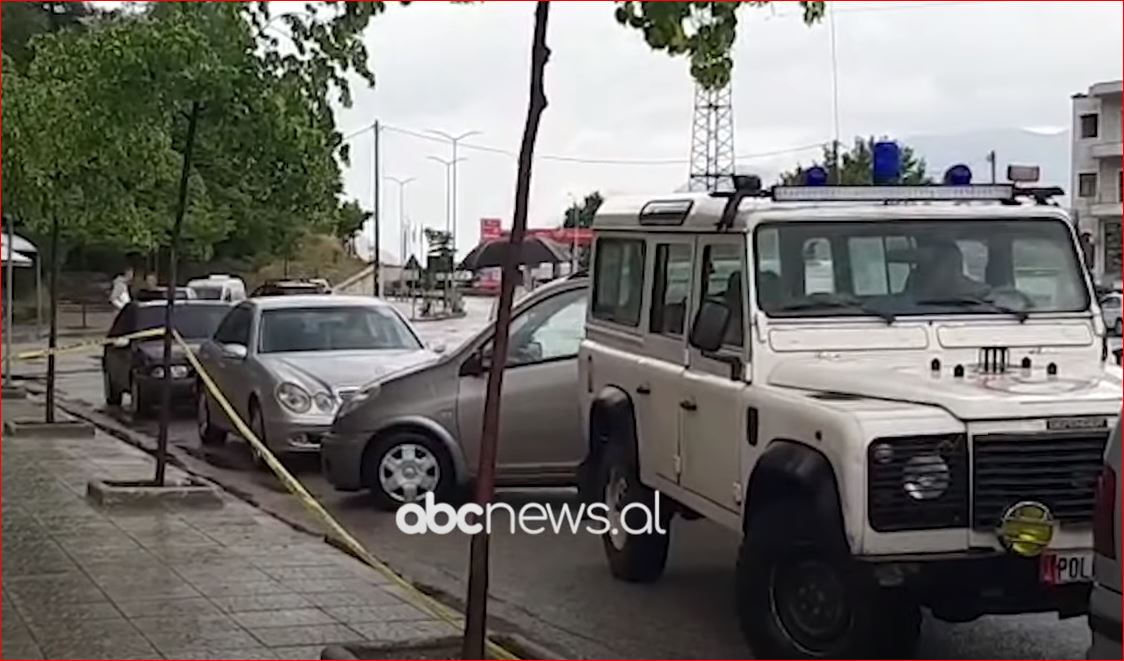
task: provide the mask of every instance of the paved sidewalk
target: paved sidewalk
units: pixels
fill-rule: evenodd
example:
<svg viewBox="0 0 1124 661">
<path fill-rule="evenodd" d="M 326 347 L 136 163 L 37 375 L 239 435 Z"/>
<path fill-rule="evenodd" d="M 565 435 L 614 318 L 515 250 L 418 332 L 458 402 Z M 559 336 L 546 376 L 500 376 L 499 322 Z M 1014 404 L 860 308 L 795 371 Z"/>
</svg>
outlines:
<svg viewBox="0 0 1124 661">
<path fill-rule="evenodd" d="M 86 439 L 2 438 L 3 603 L 1 652 L 4 658 L 127 658 L 318 659 L 324 646 L 335 643 L 408 640 L 456 632 L 406 601 L 401 590 L 353 558 L 225 493 L 223 509 L 101 510 L 84 498 L 89 479 L 135 480 L 152 478 L 154 460 L 143 452 L 101 433 Z M 26 404 L 4 402 L 4 416 L 30 414 Z M 170 466 L 170 479 L 185 475 Z"/>
</svg>

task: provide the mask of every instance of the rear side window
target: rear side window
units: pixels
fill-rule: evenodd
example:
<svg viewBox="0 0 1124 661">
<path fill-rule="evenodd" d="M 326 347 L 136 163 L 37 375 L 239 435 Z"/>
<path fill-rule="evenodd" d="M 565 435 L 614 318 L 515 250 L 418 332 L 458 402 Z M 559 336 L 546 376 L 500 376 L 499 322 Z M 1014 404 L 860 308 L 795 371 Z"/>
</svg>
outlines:
<svg viewBox="0 0 1124 661">
<path fill-rule="evenodd" d="M 636 328 L 640 321 L 643 293 L 645 256 L 645 244 L 643 240 L 629 239 L 603 238 L 598 240 L 594 273 L 594 295 L 592 314 L 593 318 Z"/>
<path fill-rule="evenodd" d="M 692 264 L 692 247 L 684 244 L 660 244 L 656 246 L 653 291 L 650 316 L 650 329 L 652 333 L 669 335 L 678 337 L 683 334 L 686 316 Z"/>
</svg>

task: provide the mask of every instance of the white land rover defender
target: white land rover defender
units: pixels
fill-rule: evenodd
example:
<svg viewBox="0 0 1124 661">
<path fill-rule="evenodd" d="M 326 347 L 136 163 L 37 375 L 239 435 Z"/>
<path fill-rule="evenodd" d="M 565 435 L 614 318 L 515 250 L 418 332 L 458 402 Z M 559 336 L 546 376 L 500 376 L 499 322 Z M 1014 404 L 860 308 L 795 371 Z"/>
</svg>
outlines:
<svg viewBox="0 0 1124 661">
<path fill-rule="evenodd" d="M 1092 567 L 1091 523 L 1097 477 L 1108 434 L 1121 410 L 1121 369 L 1106 361 L 1105 330 L 1070 219 L 1051 199 L 1059 190 L 998 185 L 760 187 L 756 178 L 740 178 L 737 192 L 607 201 L 596 216 L 589 314 L 580 359 L 580 388 L 590 445 L 582 482 L 588 499 L 606 502 L 617 516 L 626 505 L 661 500 L 686 519 L 704 517 L 742 534 L 735 584 L 738 616 L 749 645 L 759 658 L 906 656 L 919 636 L 921 606 L 945 621 L 969 621 L 982 615 L 1054 611 L 1066 616 L 1084 613 Z M 668 552 L 667 534 L 630 535 L 619 525 L 603 541 L 613 575 L 628 581 L 653 581 L 663 572 Z"/>
</svg>

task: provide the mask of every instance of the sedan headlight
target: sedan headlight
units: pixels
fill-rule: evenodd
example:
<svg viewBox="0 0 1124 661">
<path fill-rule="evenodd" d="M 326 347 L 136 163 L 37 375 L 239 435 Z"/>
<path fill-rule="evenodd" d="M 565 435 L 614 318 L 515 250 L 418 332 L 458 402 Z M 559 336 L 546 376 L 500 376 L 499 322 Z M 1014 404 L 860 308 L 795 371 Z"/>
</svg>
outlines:
<svg viewBox="0 0 1124 661">
<path fill-rule="evenodd" d="M 308 391 L 295 383 L 287 382 L 281 384 L 276 391 L 276 396 L 278 401 L 282 406 L 291 411 L 299 414 L 308 412 L 312 404 L 312 398 Z"/>
<path fill-rule="evenodd" d="M 312 398 L 317 408 L 322 412 L 331 412 L 335 406 L 335 398 L 330 394 L 322 392 L 319 392 Z"/>
<path fill-rule="evenodd" d="M 190 373 L 189 367 L 184 365 L 173 365 L 170 369 L 170 374 L 173 379 L 180 379 L 188 377 Z M 164 367 L 160 366 L 156 366 L 149 371 L 152 378 L 159 379 L 163 379 L 165 375 Z"/>
</svg>

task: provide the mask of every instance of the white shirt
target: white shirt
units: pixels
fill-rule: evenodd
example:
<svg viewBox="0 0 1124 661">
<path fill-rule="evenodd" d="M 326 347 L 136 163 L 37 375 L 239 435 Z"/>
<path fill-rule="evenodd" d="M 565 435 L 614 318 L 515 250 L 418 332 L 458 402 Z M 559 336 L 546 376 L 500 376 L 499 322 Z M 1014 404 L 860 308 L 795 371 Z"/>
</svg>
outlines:
<svg viewBox="0 0 1124 661">
<path fill-rule="evenodd" d="M 128 285 L 128 281 L 122 274 L 113 280 L 113 287 L 110 296 L 110 301 L 113 306 L 119 310 L 125 307 L 131 301 Z"/>
</svg>

